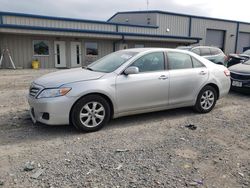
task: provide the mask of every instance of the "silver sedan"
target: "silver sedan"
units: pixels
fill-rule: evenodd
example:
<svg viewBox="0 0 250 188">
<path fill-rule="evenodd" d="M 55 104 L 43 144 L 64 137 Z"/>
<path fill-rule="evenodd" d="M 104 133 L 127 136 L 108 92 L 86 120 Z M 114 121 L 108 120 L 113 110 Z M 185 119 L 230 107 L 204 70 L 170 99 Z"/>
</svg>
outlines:
<svg viewBox="0 0 250 188">
<path fill-rule="evenodd" d="M 96 131 L 103 127 L 110 119 L 129 115 L 182 107 L 192 106 L 197 111 L 201 113 L 206 113 L 211 111 L 214 107 L 218 99 L 226 95 L 230 88 L 230 73 L 226 67 L 214 64 L 207 60 L 191 52 L 173 49 L 147 48 L 141 49 L 132 49 L 119 51 L 112 53 L 93 63 L 86 67 L 60 71 L 48 74 L 39 78 L 32 83 L 30 87 L 28 99 L 31 115 L 33 122 L 39 122 L 50 125 L 72 124 L 78 129 L 84 131 Z"/>
</svg>

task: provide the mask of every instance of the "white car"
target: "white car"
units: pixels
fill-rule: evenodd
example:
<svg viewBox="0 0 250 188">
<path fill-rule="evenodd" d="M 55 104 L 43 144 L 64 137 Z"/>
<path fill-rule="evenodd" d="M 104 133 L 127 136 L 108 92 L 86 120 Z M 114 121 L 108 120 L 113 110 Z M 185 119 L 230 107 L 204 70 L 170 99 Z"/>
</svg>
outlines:
<svg viewBox="0 0 250 188">
<path fill-rule="evenodd" d="M 129 115 L 181 107 L 192 106 L 199 112 L 206 113 L 212 110 L 215 105 L 217 100 L 227 94 L 230 88 L 230 73 L 227 68 L 221 65 L 217 65 L 191 52 L 187 51 L 172 49 L 150 48 L 143 48 L 141 49 L 133 49 L 118 51 L 108 55 L 84 68 L 79 68 L 51 73 L 35 80 L 31 85 L 28 100 L 31 110 L 31 116 L 34 122 L 40 122 L 51 125 L 72 124 L 77 128 L 84 131 L 95 131 L 103 127 L 110 119 Z"/>
</svg>

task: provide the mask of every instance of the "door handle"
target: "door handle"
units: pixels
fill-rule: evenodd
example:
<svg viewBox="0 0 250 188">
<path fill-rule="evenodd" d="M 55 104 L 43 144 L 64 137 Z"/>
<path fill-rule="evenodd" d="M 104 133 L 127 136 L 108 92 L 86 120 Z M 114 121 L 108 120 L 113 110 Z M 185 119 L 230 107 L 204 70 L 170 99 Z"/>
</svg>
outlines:
<svg viewBox="0 0 250 188">
<path fill-rule="evenodd" d="M 161 75 L 158 79 L 163 80 L 165 80 L 169 78 L 165 75 Z"/>
<path fill-rule="evenodd" d="M 202 75 L 206 75 L 208 73 L 204 71 L 202 71 L 198 74 Z"/>
</svg>

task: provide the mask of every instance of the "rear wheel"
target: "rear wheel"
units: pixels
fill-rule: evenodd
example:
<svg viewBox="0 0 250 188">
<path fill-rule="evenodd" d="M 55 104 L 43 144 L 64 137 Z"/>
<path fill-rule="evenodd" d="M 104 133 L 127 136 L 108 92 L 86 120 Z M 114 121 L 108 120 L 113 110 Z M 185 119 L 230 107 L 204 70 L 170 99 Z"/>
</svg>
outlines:
<svg viewBox="0 0 250 188">
<path fill-rule="evenodd" d="M 205 86 L 200 92 L 197 98 L 196 104 L 195 104 L 194 108 L 197 112 L 202 113 L 207 113 L 211 111 L 214 107 L 216 103 L 218 95 L 215 89 L 211 86 Z"/>
<path fill-rule="evenodd" d="M 85 97 L 84 97 L 77 102 L 74 106 L 72 110 L 71 117 L 71 121 L 74 126 L 81 131 L 90 132 L 96 131 L 102 128 L 109 121 L 110 117 L 110 107 L 107 101 L 102 97 L 98 95 L 89 95 Z"/>
</svg>

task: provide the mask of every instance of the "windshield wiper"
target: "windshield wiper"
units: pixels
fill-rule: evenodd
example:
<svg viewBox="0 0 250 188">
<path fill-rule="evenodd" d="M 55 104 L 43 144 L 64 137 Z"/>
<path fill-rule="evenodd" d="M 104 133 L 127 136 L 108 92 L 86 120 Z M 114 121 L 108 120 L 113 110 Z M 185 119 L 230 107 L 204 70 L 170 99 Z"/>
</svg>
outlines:
<svg viewBox="0 0 250 188">
<path fill-rule="evenodd" d="M 83 68 L 88 70 L 93 71 L 93 69 L 87 66 L 83 66 Z"/>
</svg>

